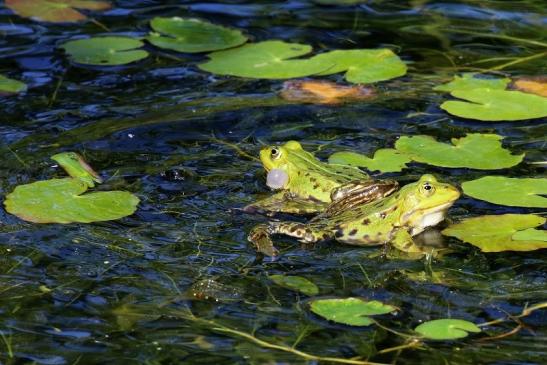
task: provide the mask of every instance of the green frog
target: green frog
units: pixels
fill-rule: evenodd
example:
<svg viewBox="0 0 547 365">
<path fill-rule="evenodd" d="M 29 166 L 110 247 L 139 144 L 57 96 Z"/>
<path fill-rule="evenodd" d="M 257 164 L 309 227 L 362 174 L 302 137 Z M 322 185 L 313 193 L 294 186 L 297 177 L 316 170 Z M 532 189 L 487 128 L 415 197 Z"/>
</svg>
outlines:
<svg viewBox="0 0 547 365">
<path fill-rule="evenodd" d="M 270 256 L 275 256 L 278 252 L 271 241 L 270 234 L 284 234 L 296 238 L 305 243 L 312 243 L 329 239 L 334 239 L 340 242 L 355 245 L 375 245 L 391 243 L 395 248 L 408 253 L 423 253 L 422 249 L 414 243 L 412 237 L 422 232 L 428 227 L 434 226 L 443 220 L 449 207 L 457 200 L 460 195 L 458 189 L 447 183 L 438 182 L 433 175 L 423 175 L 417 182 L 406 185 L 397 192 L 375 201 L 362 204 L 354 201 L 348 205 L 345 201 L 356 198 L 351 194 L 332 203 L 323 213 L 316 216 L 308 224 L 293 222 L 272 222 L 256 226 L 250 233 L 248 238 L 256 247 L 258 251 Z"/>
<path fill-rule="evenodd" d="M 348 195 L 359 196 L 360 202 L 371 201 L 390 194 L 398 188 L 397 182 L 390 180 L 385 180 L 378 182 L 371 180 L 368 175 L 355 167 L 342 165 L 324 163 L 302 148 L 301 144 L 296 141 L 289 141 L 281 146 L 270 146 L 262 148 L 260 152 L 260 159 L 267 173 L 267 185 L 273 189 L 281 191 L 268 198 L 256 202 L 245 207 L 244 211 L 248 212 L 277 213 L 309 214 L 321 212 L 332 202 L 344 198 Z"/>
</svg>

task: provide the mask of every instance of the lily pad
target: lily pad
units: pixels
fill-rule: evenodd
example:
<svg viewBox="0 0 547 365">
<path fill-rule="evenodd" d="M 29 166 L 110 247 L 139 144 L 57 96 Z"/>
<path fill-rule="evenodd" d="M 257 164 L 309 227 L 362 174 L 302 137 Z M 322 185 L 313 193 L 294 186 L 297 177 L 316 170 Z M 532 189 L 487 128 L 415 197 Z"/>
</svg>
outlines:
<svg viewBox="0 0 547 365">
<path fill-rule="evenodd" d="M 424 135 L 412 136 L 403 136 L 395 143 L 395 148 L 415 161 L 437 166 L 455 168 L 466 168 L 481 169 L 485 170 L 507 168 L 519 164 L 524 157 L 524 154 L 518 155 L 513 155 L 509 150 L 502 148 L 501 141 L 504 137 L 494 134 L 468 134 L 464 137 L 451 139 L 452 145 L 436 141 L 433 137 Z"/>
<path fill-rule="evenodd" d="M 355 326 L 368 326 L 374 322 L 367 316 L 383 314 L 389 313 L 394 311 L 398 308 L 378 301 L 367 301 L 357 298 L 350 297 L 342 299 L 320 299 L 311 302 L 311 308 L 312 312 L 332 321 L 339 323 Z"/>
<path fill-rule="evenodd" d="M 316 74 L 326 70 L 333 66 L 332 62 L 326 64 L 308 59 L 303 59 L 293 60 L 292 58 L 298 57 L 312 52 L 312 47 L 308 45 L 293 43 L 288 43 L 276 40 L 243 45 L 242 47 L 221 51 L 214 52 L 208 55 L 210 61 L 198 65 L 199 68 L 205 71 L 217 74 L 253 78 L 276 79 L 282 79 L 300 77 Z"/>
<path fill-rule="evenodd" d="M 318 287 L 312 282 L 305 278 L 298 276 L 272 275 L 268 277 L 278 285 L 286 288 L 291 290 L 298 291 L 310 296 L 317 295 L 319 291 Z"/>
<path fill-rule="evenodd" d="M 84 159 L 73 153 L 64 153 L 53 157 L 74 177 L 59 179 L 53 179 L 17 186 L 13 192 L 8 194 L 4 203 L 7 211 L 26 221 L 38 223 L 67 223 L 76 222 L 85 223 L 118 219 L 132 214 L 140 200 L 131 193 L 123 191 L 117 191 L 99 192 L 81 195 L 90 187 L 101 180 L 86 163 L 78 169 L 78 163 Z"/>
<path fill-rule="evenodd" d="M 545 218 L 531 214 L 506 214 L 504 215 L 487 215 L 466 219 L 443 230 L 442 234 L 454 237 L 471 244 L 479 248 L 484 252 L 519 251 L 530 251 L 543 248 L 547 248 L 547 236 L 544 231 L 530 229 L 545 224 Z"/>
<path fill-rule="evenodd" d="M 228 28 L 197 19 L 174 17 L 170 18 L 156 17 L 150 23 L 151 27 L 156 33 L 151 33 L 146 39 L 155 46 L 180 52 L 191 53 L 207 52 L 236 47 L 246 42 L 247 38 L 238 30 Z"/>
<path fill-rule="evenodd" d="M 406 164 L 412 160 L 406 155 L 394 149 L 380 149 L 375 152 L 373 159 L 361 154 L 354 152 L 336 152 L 329 157 L 329 163 L 334 164 L 341 164 L 367 168 L 369 171 L 392 172 L 398 172 L 407 167 Z"/>
<path fill-rule="evenodd" d="M 406 64 L 395 54 L 390 49 L 358 49 L 356 50 L 338 50 L 332 51 L 318 55 L 310 59 L 321 62 L 323 64 L 334 64 L 329 69 L 317 74 L 320 75 L 328 75 L 346 71 L 345 76 L 346 80 L 353 83 L 372 83 L 386 80 L 405 75 L 407 70 Z"/>
<path fill-rule="evenodd" d="M 481 329 L 473 323 L 465 320 L 457 319 L 438 319 L 422 323 L 414 329 L 414 330 L 429 339 L 438 340 L 444 340 L 457 339 L 467 337 L 470 332 L 475 333 L 481 332 Z"/>
<path fill-rule="evenodd" d="M 481 88 L 497 89 L 504 90 L 511 81 L 509 78 L 492 78 L 476 77 L 477 73 L 465 73 L 460 76 L 455 76 L 453 80 L 448 83 L 434 87 L 434 90 L 450 92 L 456 90 L 470 90 L 474 89 Z"/>
<path fill-rule="evenodd" d="M 532 94 L 516 91 L 499 90 L 488 88 L 477 88 L 479 89 L 461 90 L 455 90 L 451 92 L 451 96 L 469 101 L 468 102 L 451 100 L 443 103 L 440 107 L 449 113 L 463 118 L 480 120 L 485 121 L 508 121 L 523 120 L 546 117 L 547 115 L 547 98 Z"/>
<path fill-rule="evenodd" d="M 98 37 L 69 41 L 61 45 L 61 46 L 70 56 L 73 61 L 81 64 L 107 66 L 122 65 L 137 61 L 147 57 L 149 52 L 136 49 L 145 45 L 140 40 L 127 37 L 106 36 L 104 37 Z"/>
<path fill-rule="evenodd" d="M 106 10 L 111 8 L 111 3 L 104 1 L 80 0 L 6 0 L 5 5 L 19 15 L 23 17 L 31 18 L 35 20 L 49 22 L 75 22 L 87 19 L 87 16 L 75 9 L 98 10 Z"/>
<path fill-rule="evenodd" d="M 28 86 L 24 83 L 17 80 L 11 79 L 4 76 L 0 75 L 0 94 L 14 94 L 26 91 Z"/>
<path fill-rule="evenodd" d="M 465 194 L 477 199 L 484 200 L 496 204 L 512 206 L 547 208 L 547 199 L 541 195 L 547 195 L 547 178 L 510 178 L 502 176 L 486 176 L 479 179 L 465 182 L 461 185 Z"/>
</svg>

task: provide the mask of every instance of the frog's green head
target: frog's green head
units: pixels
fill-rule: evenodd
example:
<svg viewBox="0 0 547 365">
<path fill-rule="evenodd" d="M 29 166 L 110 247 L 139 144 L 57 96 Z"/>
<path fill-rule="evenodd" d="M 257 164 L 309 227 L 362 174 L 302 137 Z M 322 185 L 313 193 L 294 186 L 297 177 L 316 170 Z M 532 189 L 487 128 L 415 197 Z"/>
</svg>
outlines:
<svg viewBox="0 0 547 365">
<path fill-rule="evenodd" d="M 420 232 L 427 227 L 435 225 L 443 220 L 449 207 L 459 198 L 460 194 L 459 190 L 450 184 L 438 182 L 434 176 L 430 175 L 424 175 L 415 183 L 407 185 L 401 190 L 402 208 L 401 224 L 405 224 L 413 228 L 414 233 Z"/>
<path fill-rule="evenodd" d="M 94 187 L 95 182 L 100 183 L 103 181 L 98 174 L 88 165 L 80 155 L 74 152 L 64 152 L 55 155 L 50 158 L 57 162 L 71 177 L 79 179 L 86 183 L 90 187 Z"/>
<path fill-rule="evenodd" d="M 280 146 L 268 146 L 261 149 L 260 154 L 260 159 L 263 164 L 264 168 L 268 171 L 275 169 L 287 170 L 289 165 L 291 164 L 291 159 L 295 156 L 299 154 L 310 154 L 304 150 L 298 141 L 287 141 L 284 145 Z"/>
</svg>

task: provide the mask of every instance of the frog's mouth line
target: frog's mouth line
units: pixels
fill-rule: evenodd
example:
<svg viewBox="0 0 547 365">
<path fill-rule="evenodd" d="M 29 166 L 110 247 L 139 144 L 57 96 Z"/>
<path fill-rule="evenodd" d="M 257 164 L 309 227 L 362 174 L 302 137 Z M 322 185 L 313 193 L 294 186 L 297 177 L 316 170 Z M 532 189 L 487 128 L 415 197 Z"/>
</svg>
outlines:
<svg viewBox="0 0 547 365">
<path fill-rule="evenodd" d="M 421 217 L 436 213 L 444 212 L 450 208 L 453 204 L 455 200 L 430 208 L 421 209 L 417 209 L 407 213 L 403 216 L 403 221 L 406 222 L 413 215 L 417 213 L 421 213 Z"/>
</svg>

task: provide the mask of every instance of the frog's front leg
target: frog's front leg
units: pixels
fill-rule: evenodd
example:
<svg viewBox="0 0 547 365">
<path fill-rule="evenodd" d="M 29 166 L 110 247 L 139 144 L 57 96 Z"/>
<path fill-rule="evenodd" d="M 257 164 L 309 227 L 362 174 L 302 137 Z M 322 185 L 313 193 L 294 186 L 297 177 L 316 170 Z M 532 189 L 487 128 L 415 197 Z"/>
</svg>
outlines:
<svg viewBox="0 0 547 365">
<path fill-rule="evenodd" d="M 394 247 L 402 251 L 409 253 L 425 253 L 414 241 L 410 233 L 405 229 L 399 229 L 395 234 L 391 241 Z"/>
<path fill-rule="evenodd" d="M 322 210 L 327 204 L 322 202 L 307 200 L 291 196 L 289 192 L 279 192 L 269 197 L 248 205 L 243 208 L 243 211 L 250 213 L 257 213 L 273 215 L 273 213 L 284 212 L 282 213 L 297 214 L 309 214 L 316 213 Z"/>
</svg>

